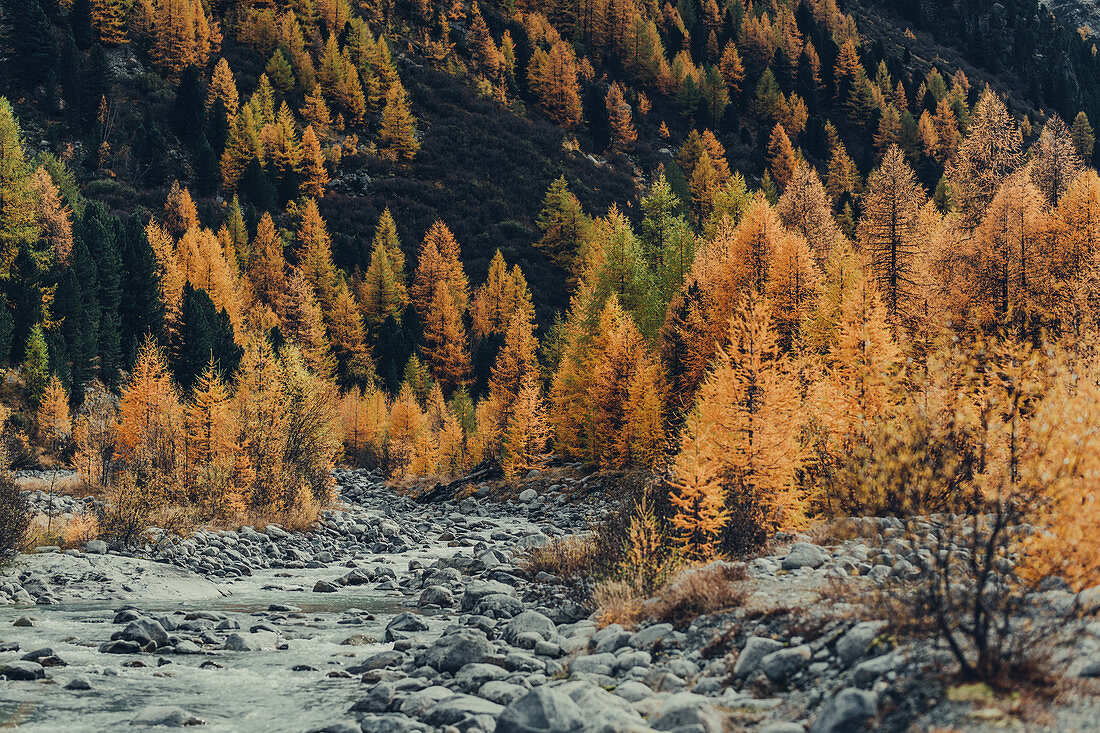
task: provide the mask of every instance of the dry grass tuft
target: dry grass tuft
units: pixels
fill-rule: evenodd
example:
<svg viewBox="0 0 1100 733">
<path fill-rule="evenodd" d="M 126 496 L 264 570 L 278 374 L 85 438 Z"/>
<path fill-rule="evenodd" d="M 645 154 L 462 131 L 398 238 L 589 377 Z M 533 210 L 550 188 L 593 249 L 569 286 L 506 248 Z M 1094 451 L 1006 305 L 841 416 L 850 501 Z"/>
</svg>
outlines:
<svg viewBox="0 0 1100 733">
<path fill-rule="evenodd" d="M 644 618 L 643 608 L 644 604 L 643 599 L 639 598 L 630 584 L 620 581 L 610 580 L 598 584 L 593 592 L 593 599 L 598 608 L 597 625 L 602 628 L 613 623 L 617 623 L 628 629 L 633 627 Z"/>
<path fill-rule="evenodd" d="M 531 550 L 522 562 L 522 567 L 532 575 L 543 572 L 565 579 L 576 579 L 588 576 L 597 549 L 593 540 L 583 535 L 564 538 Z"/>
<path fill-rule="evenodd" d="M 680 572 L 665 586 L 660 590 L 652 601 L 646 603 L 645 614 L 659 621 L 667 622 L 679 627 L 685 626 L 698 616 L 726 610 L 742 604 L 747 595 L 744 584 L 748 577 L 744 564 L 718 561 L 699 567 L 689 568 Z"/>
<path fill-rule="evenodd" d="M 93 513 L 77 515 L 67 523 L 62 532 L 63 547 L 70 548 L 81 548 L 89 541 L 100 537 L 100 529 L 98 519 Z"/>
</svg>

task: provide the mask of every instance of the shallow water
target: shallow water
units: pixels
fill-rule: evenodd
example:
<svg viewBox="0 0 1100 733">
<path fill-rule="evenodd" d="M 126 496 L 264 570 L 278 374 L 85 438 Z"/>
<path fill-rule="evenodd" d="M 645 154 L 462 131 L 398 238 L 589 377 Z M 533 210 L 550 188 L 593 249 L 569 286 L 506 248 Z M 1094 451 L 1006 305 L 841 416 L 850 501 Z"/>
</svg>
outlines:
<svg viewBox="0 0 1100 733">
<path fill-rule="evenodd" d="M 375 591 L 359 586 L 324 595 L 309 591 L 317 578 L 334 579 L 347 568 L 331 568 L 289 571 L 263 571 L 240 581 L 221 585 L 233 594 L 224 598 L 181 603 L 106 601 L 73 602 L 59 606 L 0 607 L 0 641 L 20 643 L 20 652 L 0 654 L 0 661 L 10 661 L 33 649 L 49 647 L 70 666 L 47 669 L 48 680 L 40 682 L 0 682 L 0 726 L 47 733 L 85 733 L 90 731 L 143 730 L 128 723 L 146 705 L 176 705 L 207 720 L 206 731 L 303 731 L 348 717 L 344 713 L 364 692 L 359 678 L 327 678 L 327 671 L 345 668 L 388 645 L 343 646 L 340 642 L 356 633 L 382 640 L 385 625 L 394 614 L 406 609 L 404 596 L 395 592 Z M 97 646 L 123 627 L 111 623 L 117 608 L 131 604 L 157 616 L 195 610 L 210 610 L 228 614 L 242 625 L 241 634 L 265 618 L 257 614 L 274 603 L 298 606 L 305 616 L 275 624 L 290 649 L 246 652 L 217 651 L 208 654 L 163 656 L 172 663 L 157 667 L 158 654 L 103 655 Z M 373 613 L 378 619 L 360 624 L 337 624 L 350 608 Z M 63 685 L 76 676 L 85 676 L 94 689 L 87 691 L 64 690 Z M 34 628 L 13 627 L 12 622 L 23 614 L 36 619 Z M 318 671 L 293 672 L 291 667 L 306 663 Z M 122 667 L 128 660 L 141 660 L 147 667 Z M 199 665 L 212 659 L 221 669 L 202 669 Z M 445 623 L 445 615 L 430 622 Z M 283 589 L 263 588 L 277 583 Z"/>
</svg>

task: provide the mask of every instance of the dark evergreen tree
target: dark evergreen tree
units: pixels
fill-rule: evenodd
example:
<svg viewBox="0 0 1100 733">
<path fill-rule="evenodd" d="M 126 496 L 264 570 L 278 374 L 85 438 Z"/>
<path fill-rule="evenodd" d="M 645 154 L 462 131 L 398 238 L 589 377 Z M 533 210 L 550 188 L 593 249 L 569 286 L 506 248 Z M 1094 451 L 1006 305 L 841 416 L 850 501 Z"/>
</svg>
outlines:
<svg viewBox="0 0 1100 733">
<path fill-rule="evenodd" d="M 405 365 L 411 355 L 415 353 L 417 346 L 416 333 L 417 329 L 415 310 L 410 306 L 406 311 L 400 324 L 390 315 L 377 330 L 373 352 L 375 356 L 377 373 L 387 390 L 396 394 L 402 381 Z"/>
<path fill-rule="evenodd" d="M 128 368 L 133 362 L 139 348 L 148 336 L 161 337 L 163 330 L 164 311 L 159 292 L 160 283 L 156 258 L 139 217 L 135 212 L 125 224 L 120 238 L 123 269 L 121 285 L 122 289 L 119 307 L 119 330 L 124 365 Z"/>
<path fill-rule="evenodd" d="M 80 387 L 97 376 L 98 366 L 100 310 L 98 296 L 98 269 L 82 239 L 74 238 L 71 267 L 64 272 L 55 296 L 54 311 L 55 320 L 60 319 L 62 330 L 71 364 L 73 387 Z"/>
<path fill-rule="evenodd" d="M 142 123 L 135 132 L 132 147 L 134 155 L 139 164 L 138 178 L 148 185 L 158 186 L 164 183 L 168 159 L 168 146 L 164 136 L 156 122 L 151 105 L 146 104 Z"/>
<path fill-rule="evenodd" d="M 233 339 L 233 329 L 227 313 L 216 309 L 206 290 L 196 290 L 188 283 L 184 289 L 181 305 L 180 322 L 173 338 L 170 353 L 170 365 L 178 384 L 185 389 L 191 389 L 212 358 L 225 379 L 231 378 L 237 367 L 243 352 Z"/>
<path fill-rule="evenodd" d="M 172 123 L 179 136 L 189 142 L 195 141 L 202 132 L 206 115 L 205 94 L 202 72 L 198 67 L 191 65 L 184 69 L 181 75 L 180 81 L 176 89 L 176 96 L 172 109 Z"/>
<path fill-rule="evenodd" d="M 91 25 L 91 5 L 90 0 L 73 0 L 69 15 L 73 36 L 78 48 L 86 50 L 91 47 L 94 42 L 94 35 Z"/>
<path fill-rule="evenodd" d="M 45 82 L 48 74 L 56 71 L 59 55 L 59 48 L 50 23 L 38 0 L 3 0 L 3 9 L 11 30 L 8 40 L 11 52 L 7 54 L 5 74 L 8 88 L 14 91 L 33 91 L 37 86 Z"/>
</svg>

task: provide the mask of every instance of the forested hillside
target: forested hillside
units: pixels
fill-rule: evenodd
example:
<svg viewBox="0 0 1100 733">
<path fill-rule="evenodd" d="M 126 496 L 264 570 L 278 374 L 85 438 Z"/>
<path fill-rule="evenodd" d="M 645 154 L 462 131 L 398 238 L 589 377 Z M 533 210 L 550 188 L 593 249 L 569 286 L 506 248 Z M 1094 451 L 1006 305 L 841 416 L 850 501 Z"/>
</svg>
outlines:
<svg viewBox="0 0 1100 733">
<path fill-rule="evenodd" d="M 439 563 L 401 581 L 401 592 L 424 589 L 420 606 L 449 607 L 460 569 L 494 578 L 463 590 L 464 634 L 528 612 L 498 581 L 530 584 L 522 603 L 584 609 L 613 641 L 592 641 L 598 656 L 634 643 L 624 629 L 648 617 L 687 627 L 697 616 L 740 606 L 740 582 L 850 585 L 892 628 L 874 627 L 858 655 L 902 637 L 946 642 L 921 654 L 1002 692 L 1020 678 L 1054 698 L 1038 620 L 1087 618 L 1100 582 L 1100 176 L 1093 167 L 1100 105 L 1100 64 L 1093 35 L 1031 0 L 442 0 L 0 0 L 0 550 L 97 546 L 239 579 L 261 568 L 353 568 L 338 583 L 394 592 L 377 554 L 410 552 L 416 537 Z M 54 525 L 54 471 L 40 522 L 11 469 L 67 469 L 85 512 Z M 526 659 L 567 657 L 564 639 L 537 625 L 493 632 L 531 652 L 500 663 L 556 680 L 563 667 Z M 752 644 L 801 668 L 846 655 L 801 641 L 841 633 L 798 620 L 783 627 L 792 648 L 763 637 Z M 358 670 L 376 683 L 428 625 L 403 613 L 383 634 L 399 656 Z M 699 664 L 769 630 L 771 608 L 704 643 Z M 529 520 L 515 537 L 484 520 L 489 499 L 516 496 Z M 603 683 L 651 660 L 639 649 L 593 665 Z M 480 518 L 421 523 L 417 507 L 398 493 Z M 801 679 L 782 670 L 744 683 L 762 694 Z M 165 648 L 166 641 L 111 638 L 103 653 Z M 693 661 L 653 685 L 678 691 L 700 672 Z M 908 730 L 911 690 L 884 713 Z M 0 591 L 22 603 L 36 583 L 0 581 Z M 852 547 L 860 532 L 879 535 L 885 551 Z M 440 559 L 457 547 L 477 548 L 477 560 Z M 781 566 L 767 553 L 797 539 Z M 562 588 L 542 597 L 533 587 L 548 578 Z M 789 708 L 817 710 L 822 693 Z M 811 541 L 851 549 L 831 556 Z M 318 593 L 340 589 L 310 575 Z"/>
</svg>

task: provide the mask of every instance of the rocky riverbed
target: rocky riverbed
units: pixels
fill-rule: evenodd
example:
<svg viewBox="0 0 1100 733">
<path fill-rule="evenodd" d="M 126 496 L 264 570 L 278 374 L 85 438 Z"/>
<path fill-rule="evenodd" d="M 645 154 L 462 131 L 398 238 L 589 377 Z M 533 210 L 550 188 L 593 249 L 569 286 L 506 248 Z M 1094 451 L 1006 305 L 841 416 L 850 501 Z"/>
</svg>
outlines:
<svg viewBox="0 0 1100 733">
<path fill-rule="evenodd" d="M 778 733 L 949 728 L 957 729 L 1096 730 L 1100 712 L 1091 677 L 1100 674 L 1100 624 L 1084 619 L 1085 634 L 1058 650 L 1058 665 L 1074 685 L 1037 715 L 978 689 L 961 694 L 939 674 L 951 665 L 948 652 L 931 643 L 896 640 L 858 599 L 888 579 L 913 572 L 884 520 L 865 528 L 881 542 L 856 538 L 821 547 L 805 537 L 780 537 L 773 551 L 744 565 L 707 567 L 708 578 L 740 578 L 738 607 L 681 625 L 650 622 L 630 631 L 614 624 L 600 628 L 565 585 L 549 576 L 530 577 L 518 560 L 527 549 L 582 530 L 608 508 L 594 479 L 531 477 L 511 499 L 472 498 L 426 506 L 394 494 L 367 472 L 339 472 L 342 508 L 326 513 L 314 531 L 298 535 L 270 525 L 264 531 L 200 532 L 185 540 L 157 534 L 149 544 L 124 556 L 95 541 L 83 550 L 20 556 L 0 578 L 0 725 L 31 731 L 139 730 L 199 724 L 211 731 L 312 731 L 396 733 L 402 731 L 671 731 L 703 733 L 745 729 Z M 1053 587 L 1035 602 L 1054 608 L 1080 599 Z"/>
</svg>

